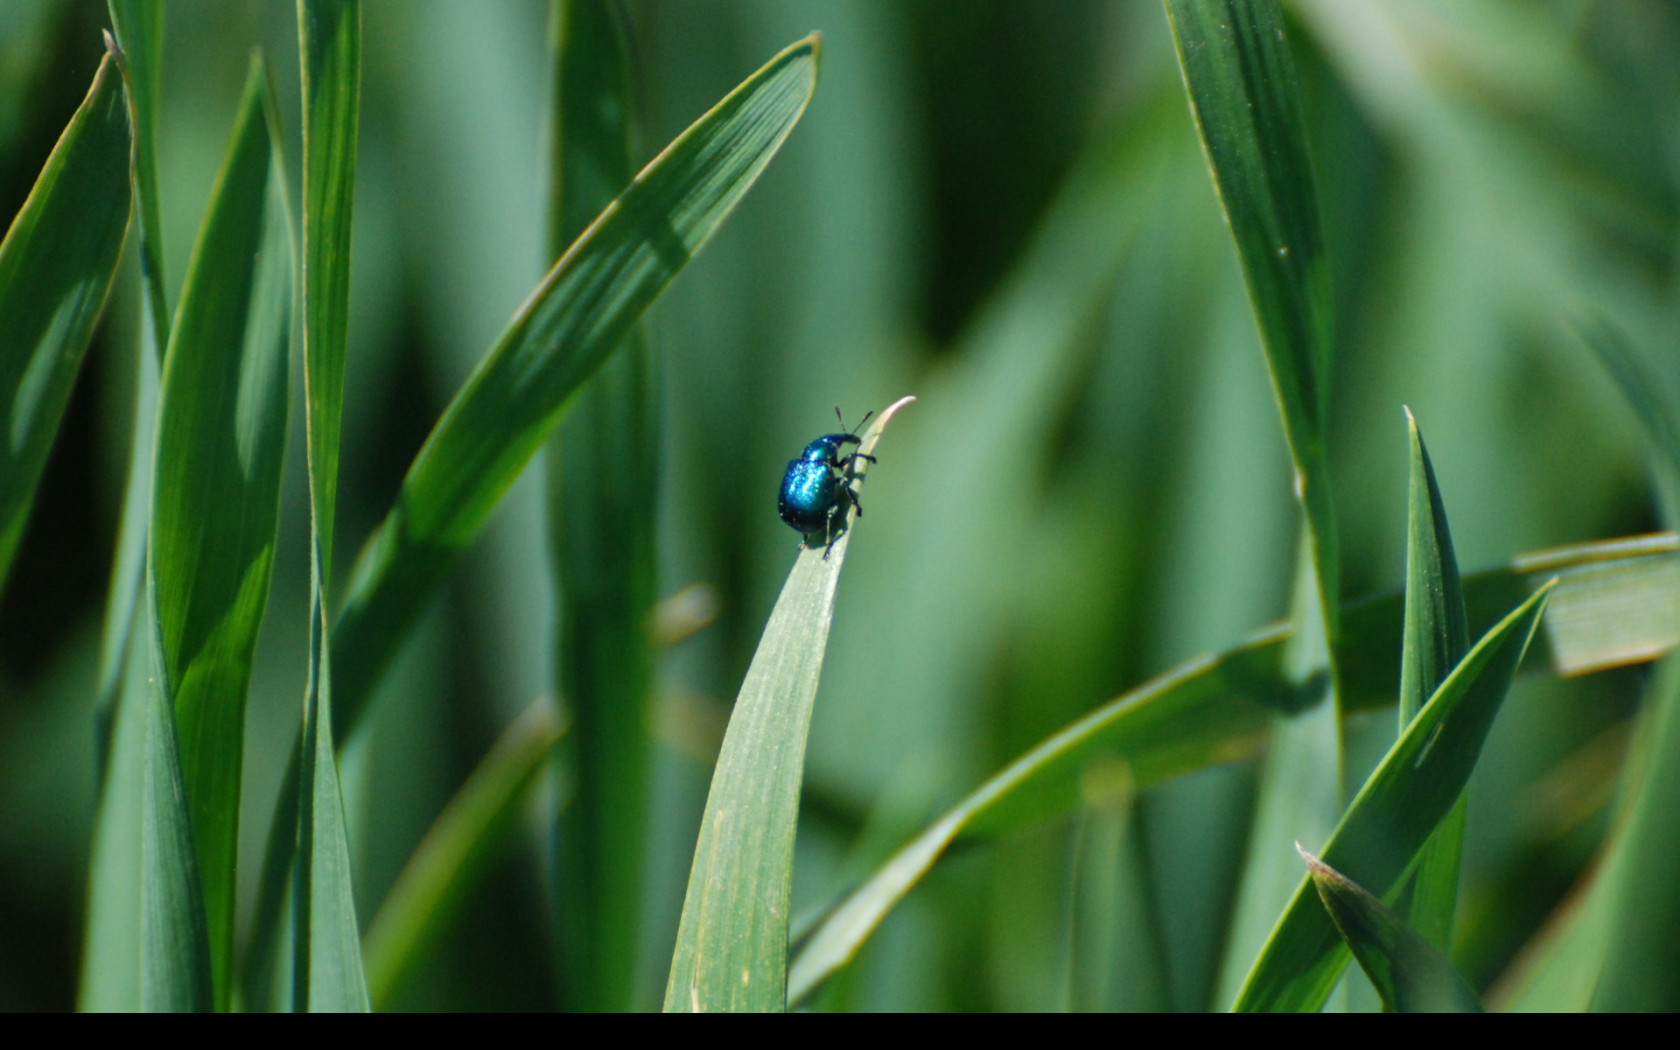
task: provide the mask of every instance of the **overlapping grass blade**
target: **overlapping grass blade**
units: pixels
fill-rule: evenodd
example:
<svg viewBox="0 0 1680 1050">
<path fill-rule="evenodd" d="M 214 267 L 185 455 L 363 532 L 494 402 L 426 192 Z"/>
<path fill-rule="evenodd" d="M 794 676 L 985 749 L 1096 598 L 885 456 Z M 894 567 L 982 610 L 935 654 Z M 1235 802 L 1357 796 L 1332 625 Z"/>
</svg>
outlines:
<svg viewBox="0 0 1680 1050">
<path fill-rule="evenodd" d="M 827 547 L 809 546 L 801 552 L 774 609 L 737 698 L 713 776 L 692 867 L 665 998 L 667 1012 L 780 1011 L 789 1003 L 788 952 L 794 838 L 808 729 L 833 614 L 834 595 L 852 534 L 848 528 Z M 883 429 L 911 398 L 902 399 L 886 409 L 863 435 L 858 454 L 870 455 Z M 859 475 L 867 469 L 867 461 L 859 460 Z"/>
<path fill-rule="evenodd" d="M 1470 649 L 1462 585 L 1436 477 L 1416 421 L 1407 409 L 1410 460 L 1407 566 L 1401 676 L 1398 705 L 1399 732 L 1403 732 L 1429 697 Z M 1467 799 L 1461 795 L 1424 849 L 1413 884 L 1408 913 L 1412 927 L 1439 953 L 1449 950 L 1456 902 Z"/>
<path fill-rule="evenodd" d="M 574 788 L 560 819 L 555 906 L 562 922 L 562 994 L 567 1005 L 587 1011 L 624 1011 L 637 1007 L 652 746 L 650 700 L 654 661 L 648 627 L 658 581 L 655 542 L 659 444 L 656 359 L 645 327 L 637 326 L 581 389 L 548 448 L 549 534 L 559 610 L 555 658 L 558 692 L 568 703 L 572 732 L 566 747 Z M 555 1 L 551 9 L 551 47 L 557 67 L 551 104 L 549 248 L 557 258 L 631 178 L 631 91 L 626 14 L 618 3 Z"/>
<path fill-rule="evenodd" d="M 1399 1012 L 1483 1012 L 1479 997 L 1441 952 L 1387 908 L 1376 897 L 1299 846 L 1315 890 L 1337 930 L 1389 1008 Z"/>
<path fill-rule="evenodd" d="M 550 433 L 577 387 L 594 372 L 653 300 L 715 232 L 762 172 L 804 111 L 816 83 L 818 40 L 814 35 L 783 51 L 706 113 L 655 158 L 561 258 L 445 412 L 410 468 L 390 513 L 360 557 L 334 630 L 336 721 L 341 728 L 356 720 L 375 681 L 454 558 L 474 537 L 518 473 Z"/>
<path fill-rule="evenodd" d="M 253 61 L 233 133 L 188 272 L 162 376 L 149 568 L 158 637 L 160 681 L 175 707 L 182 767 L 202 877 L 217 1004 L 228 1003 L 245 698 L 258 626 L 266 605 L 275 541 L 288 408 L 293 258 L 278 134 L 265 68 L 259 55 Z"/>
<path fill-rule="evenodd" d="M 1487 633 L 1441 685 L 1360 790 L 1322 850 L 1324 861 L 1380 896 L 1391 892 L 1415 863 L 1419 850 L 1455 801 L 1473 769 L 1488 730 L 1531 639 L 1551 587 L 1547 584 Z M 1309 878 L 1304 878 L 1237 996 L 1236 1010 L 1318 1010 L 1330 992 L 1346 963 L 1346 952 L 1320 903 L 1313 896 Z"/>
<path fill-rule="evenodd" d="M 32 191 L 0 242 L 0 437 L 0 589 L 4 584 L 33 503 L 34 495 L 97 320 L 103 308 L 118 263 L 130 213 L 131 127 L 123 81 L 112 55 L 102 59 L 90 89 L 45 164 Z"/>
<path fill-rule="evenodd" d="M 297 819 L 297 867 L 294 873 L 293 1003 L 312 1011 L 367 1011 L 369 1003 L 352 882 L 348 839 L 333 736 L 327 588 L 331 573 L 347 333 L 352 223 L 361 73 L 361 13 L 359 0 L 299 0 L 304 125 L 303 270 L 303 336 L 311 523 L 310 669 L 305 699 Z"/>
<path fill-rule="evenodd" d="M 551 701 L 537 701 L 515 719 L 441 813 L 399 875 L 371 923 L 364 942 L 369 996 L 375 1010 L 387 1006 L 455 914 L 494 856 L 494 850 L 520 810 L 518 806 L 562 735 L 563 727 Z"/>
</svg>

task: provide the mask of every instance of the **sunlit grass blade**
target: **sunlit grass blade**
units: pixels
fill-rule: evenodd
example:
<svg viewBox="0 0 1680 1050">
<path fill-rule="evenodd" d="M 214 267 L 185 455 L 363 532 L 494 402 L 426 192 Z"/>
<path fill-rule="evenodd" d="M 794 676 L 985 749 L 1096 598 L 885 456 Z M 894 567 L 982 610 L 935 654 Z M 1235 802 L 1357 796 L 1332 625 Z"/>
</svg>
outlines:
<svg viewBox="0 0 1680 1050">
<path fill-rule="evenodd" d="M 711 237 L 756 180 L 804 112 L 816 82 L 818 40 L 813 35 L 783 51 L 700 118 L 654 159 L 561 258 L 445 412 L 407 473 L 394 506 L 360 557 L 334 630 L 336 721 L 341 728 L 355 722 L 375 681 L 454 559 L 478 532 L 513 480 L 555 427 L 568 401 L 663 289 Z"/>
<path fill-rule="evenodd" d="M 199 858 L 218 1006 L 228 1003 L 245 699 L 256 635 L 266 604 L 277 528 L 280 479 L 287 429 L 293 257 L 278 133 L 264 66 L 256 57 L 188 273 L 162 374 L 149 571 L 159 639 L 161 680 L 176 709 L 182 768 Z"/>
<path fill-rule="evenodd" d="M 692 867 L 665 998 L 665 1010 L 678 1012 L 781 1011 L 789 1003 L 788 952 L 794 838 L 808 730 L 832 619 L 835 591 L 853 531 L 848 527 L 829 546 L 814 545 L 802 550 L 774 609 L 737 698 L 713 776 Z M 911 397 L 889 406 L 863 434 L 858 456 L 871 454 L 883 429 Z M 867 470 L 867 460 L 858 459 L 858 474 Z"/>
<path fill-rule="evenodd" d="M 572 734 L 565 747 L 573 787 L 560 818 L 555 907 L 560 918 L 563 1003 L 585 1011 L 622 1011 L 637 1008 L 652 750 L 650 703 L 654 658 L 649 629 L 657 585 L 656 536 L 660 449 L 656 359 L 646 329 L 638 325 L 579 392 L 548 448 L 549 533 L 558 609 L 555 651 L 559 694 L 569 706 Z M 632 93 L 627 15 L 617 2 L 555 0 L 551 7 L 551 49 L 557 67 L 551 104 L 548 243 L 557 258 L 631 178 Z"/>
<path fill-rule="evenodd" d="M 1398 706 L 1401 733 L 1438 686 L 1469 650 L 1469 637 L 1461 581 L 1435 473 L 1414 416 L 1407 410 L 1410 457 L 1407 564 L 1401 676 Z M 1449 950 L 1458 889 L 1466 800 L 1462 794 L 1432 837 L 1419 862 L 1408 910 L 1411 925 L 1438 953 Z"/>
<path fill-rule="evenodd" d="M 327 592 L 331 574 L 348 318 L 348 302 L 361 69 L 361 13 L 359 0 L 299 0 L 304 125 L 303 270 L 303 337 L 308 458 L 311 500 L 311 590 L 309 679 L 304 702 L 302 758 L 298 765 L 297 868 L 294 874 L 293 1005 L 313 1011 L 367 1011 L 369 1004 L 352 883 L 349 846 L 333 736 Z"/>
<path fill-rule="evenodd" d="M 1548 584 L 1483 636 L 1443 683 L 1365 783 L 1320 853 L 1326 862 L 1378 895 L 1389 895 L 1409 871 L 1421 847 L 1457 798 L 1476 763 L 1484 738 L 1533 635 L 1550 589 Z M 1315 1011 L 1322 1005 L 1344 968 L 1347 954 L 1310 886 L 1311 879 L 1305 877 L 1252 968 L 1234 1007 L 1241 1011 Z"/>
<path fill-rule="evenodd" d="M 1241 647 L 1186 662 L 1107 703 L 1048 739 L 987 780 L 905 846 L 826 918 L 795 958 L 789 980 L 790 1003 L 798 1003 L 834 971 L 851 960 L 879 923 L 958 838 L 1016 831 L 1065 814 L 1085 804 L 1085 773 L 1090 764 L 1124 761 L 1139 790 L 1170 777 L 1247 757 L 1268 743 L 1275 716 L 1293 710 L 1302 697 L 1283 672 L 1283 650 L 1289 626 L 1280 623 L 1258 633 Z M 1517 559 L 1517 567 L 1472 574 L 1463 584 L 1477 629 L 1492 627 L 1498 617 L 1484 611 L 1521 602 L 1540 581 L 1535 572 L 1554 579 L 1546 623 L 1570 600 L 1622 610 L 1620 631 L 1588 629 L 1599 642 L 1609 637 L 1667 638 L 1671 649 L 1677 611 L 1672 604 L 1630 608 L 1618 596 L 1661 589 L 1674 579 L 1680 554 L 1672 534 L 1536 553 Z M 1343 665 L 1348 668 L 1346 706 L 1351 711 L 1384 707 L 1396 699 L 1403 601 L 1398 594 L 1345 607 Z M 1576 640 L 1576 619 L 1566 618 L 1562 635 L 1548 625 L 1552 654 L 1567 653 L 1575 662 L 1553 668 L 1560 673 L 1577 673 L 1625 664 L 1621 645 Z M 1570 597 L 1572 579 L 1584 576 L 1587 596 Z"/>
<path fill-rule="evenodd" d="M 1382 904 L 1380 900 L 1297 845 L 1308 866 L 1312 884 L 1336 928 L 1389 1008 L 1399 1012 L 1482 1012 L 1482 1004 L 1472 988 L 1437 949 Z"/>
<path fill-rule="evenodd" d="M 103 308 L 119 260 L 130 213 L 131 128 L 124 85 L 115 60 L 108 54 L 100 63 L 88 95 L 72 117 L 0 245 L 0 436 L 0 589 L 4 584 L 34 500 L 34 495 L 97 320 Z"/>
<path fill-rule="evenodd" d="M 369 996 L 375 1009 L 386 1008 L 447 926 L 492 860 L 530 787 L 564 731 L 552 701 L 537 701 L 510 725 L 442 812 L 402 870 L 371 923 L 364 941 Z"/>
</svg>

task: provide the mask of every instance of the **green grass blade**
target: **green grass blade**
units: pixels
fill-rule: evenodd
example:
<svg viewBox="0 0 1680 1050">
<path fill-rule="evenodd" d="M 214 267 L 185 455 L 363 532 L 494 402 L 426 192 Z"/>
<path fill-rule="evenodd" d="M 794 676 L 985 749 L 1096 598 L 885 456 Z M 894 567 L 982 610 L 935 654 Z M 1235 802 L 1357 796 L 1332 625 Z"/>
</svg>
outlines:
<svg viewBox="0 0 1680 1050">
<path fill-rule="evenodd" d="M 1332 356 L 1329 272 L 1296 72 L 1275 0 L 1165 0 L 1195 121 L 1238 253 L 1283 421 L 1310 533 L 1326 637 L 1334 654 L 1338 634 L 1339 562 L 1325 448 Z"/>
<path fill-rule="evenodd" d="M 163 349 L 167 346 L 170 314 L 163 272 L 155 148 L 157 101 L 161 71 L 162 5 L 141 0 L 111 0 L 108 6 L 118 44 L 134 136 L 133 183 L 142 285 L 133 433 L 117 545 L 107 598 L 100 654 L 98 719 L 99 755 L 104 770 L 144 571 L 151 498 L 157 396 Z"/>
<path fill-rule="evenodd" d="M 678 1012 L 781 1011 L 790 1000 L 787 970 L 794 837 L 808 729 L 832 618 L 835 592 L 850 540 L 850 528 L 825 548 L 807 547 L 800 554 L 777 603 L 739 693 L 712 780 L 690 876 L 665 998 L 665 1010 Z M 862 436 L 859 454 L 870 454 L 883 429 L 910 397 L 891 405 Z"/>
<path fill-rule="evenodd" d="M 460 906 L 496 855 L 496 849 L 519 813 L 519 806 L 564 731 L 552 702 L 538 700 L 511 724 L 441 813 L 399 875 L 371 923 L 364 941 L 369 996 L 375 1009 L 385 1009 L 454 917 Z"/>
<path fill-rule="evenodd" d="M 1544 587 L 1488 632 L 1447 678 L 1362 787 L 1321 852 L 1325 861 L 1377 894 L 1387 895 L 1404 878 L 1425 841 L 1453 804 L 1472 771 L 1489 728 L 1535 630 L 1550 587 Z M 1323 907 L 1309 896 L 1311 878 L 1305 878 L 1254 965 L 1234 1007 L 1238 1010 L 1317 1010 L 1331 991 L 1347 960 Z"/>
<path fill-rule="evenodd" d="M 163 684 L 174 702 L 181 745 L 181 763 L 198 849 L 218 1006 L 228 1004 L 245 698 L 257 631 L 266 603 L 277 528 L 280 480 L 287 427 L 293 255 L 277 129 L 264 65 L 254 58 L 236 123 L 188 272 L 162 376 L 150 558 Z"/>
<path fill-rule="evenodd" d="M 563 1001 L 572 1008 L 593 1012 L 637 1009 L 652 752 L 651 712 L 654 654 L 648 627 L 657 587 L 656 532 L 661 442 L 656 408 L 657 364 L 646 329 L 638 325 L 579 392 L 548 448 L 549 528 L 558 610 L 555 660 L 558 692 L 568 703 L 572 732 L 566 746 L 574 784 L 569 806 L 560 814 L 556 899 L 561 928 Z M 557 257 L 630 179 L 631 90 L 627 17 L 617 3 L 556 1 L 551 10 L 552 48 L 557 67 L 551 113 L 549 219 L 551 252 Z"/>
<path fill-rule="evenodd" d="M 1308 867 L 1312 884 L 1336 928 L 1389 1008 L 1398 1012 L 1483 1012 L 1482 1004 L 1466 980 L 1437 949 L 1367 891 L 1297 845 Z"/>
<path fill-rule="evenodd" d="M 97 320 L 102 311 L 119 260 L 130 211 L 131 128 L 122 78 L 112 56 L 102 59 L 90 89 L 45 164 L 31 192 L 0 243 L 0 436 L 0 588 L 4 584 L 34 500 L 34 495 Z"/>
<path fill-rule="evenodd" d="M 1097 709 L 1039 744 L 974 790 L 910 842 L 828 916 L 795 957 L 789 980 L 789 1002 L 797 1004 L 838 968 L 850 961 L 882 920 L 959 837 L 1015 832 L 1074 810 L 1087 802 L 1083 781 L 1091 764 L 1124 760 L 1139 791 L 1167 778 L 1250 756 L 1269 741 L 1275 714 L 1292 710 L 1302 697 L 1283 672 L 1283 652 L 1289 626 L 1277 623 L 1236 648 L 1182 664 Z M 1669 587 L 1680 567 L 1675 536 L 1664 535 L 1542 552 L 1519 559 L 1514 567 L 1470 575 L 1463 584 L 1477 628 L 1491 628 L 1497 619 L 1482 610 L 1522 602 L 1543 579 L 1556 578 L 1546 617 L 1553 655 L 1567 654 L 1572 662 L 1554 669 L 1563 674 L 1623 665 L 1626 649 L 1615 637 L 1666 638 L 1672 649 L 1676 609 L 1625 601 L 1626 597 Z M 1403 599 L 1399 594 L 1347 606 L 1342 663 L 1348 670 L 1346 708 L 1365 711 L 1395 702 L 1399 670 L 1392 656 L 1400 645 Z M 1560 608 L 1572 603 L 1623 611 L 1624 630 L 1585 629 L 1594 639 L 1613 639 L 1607 646 L 1574 637 L 1582 617 L 1566 617 L 1561 632 L 1550 624 Z"/>
<path fill-rule="evenodd" d="M 1401 676 L 1398 706 L 1401 733 L 1470 647 L 1461 581 L 1435 473 L 1414 416 L 1407 410 L 1410 457 L 1407 566 Z M 1419 863 L 1408 911 L 1411 926 L 1439 953 L 1449 950 L 1458 891 L 1466 801 L 1462 794 L 1433 836 Z"/>
<path fill-rule="evenodd" d="M 369 1004 L 352 883 L 348 838 L 333 739 L 327 588 L 331 573 L 347 335 L 352 222 L 361 70 L 361 14 L 359 0 L 300 0 L 298 8 L 304 115 L 303 280 L 303 333 L 308 459 L 311 499 L 311 584 L 310 665 L 304 705 L 303 757 L 299 764 L 298 859 L 295 873 L 293 1003 L 313 1011 L 368 1011 Z"/>
<path fill-rule="evenodd" d="M 573 392 L 593 373 L 648 306 L 720 226 L 765 168 L 804 111 L 816 83 L 818 40 L 813 36 L 791 46 L 750 77 L 669 145 L 575 243 L 549 273 L 443 415 L 410 468 L 393 508 L 360 557 L 334 635 L 337 724 L 353 724 L 373 684 L 455 557 L 473 539 L 516 476 L 553 429 Z"/>
</svg>

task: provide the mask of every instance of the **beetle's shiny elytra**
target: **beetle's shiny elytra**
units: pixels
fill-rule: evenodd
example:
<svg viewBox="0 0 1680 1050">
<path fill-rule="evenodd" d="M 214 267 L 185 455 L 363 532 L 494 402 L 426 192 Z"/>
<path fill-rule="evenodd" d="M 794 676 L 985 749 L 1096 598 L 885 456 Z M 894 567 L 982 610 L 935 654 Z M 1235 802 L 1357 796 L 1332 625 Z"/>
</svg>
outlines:
<svg viewBox="0 0 1680 1050">
<path fill-rule="evenodd" d="M 861 505 L 852 486 L 855 461 L 859 459 L 875 462 L 875 457 L 858 452 L 843 456 L 843 446 L 861 444 L 854 429 L 840 433 L 822 435 L 808 444 L 798 458 L 789 462 L 780 488 L 778 510 L 783 520 L 807 538 L 820 534 L 824 537 L 826 559 L 837 534 L 844 531 L 848 507 L 862 515 Z M 860 429 L 874 413 L 870 412 L 857 424 Z M 844 429 L 844 422 L 837 405 L 836 415 Z"/>
</svg>

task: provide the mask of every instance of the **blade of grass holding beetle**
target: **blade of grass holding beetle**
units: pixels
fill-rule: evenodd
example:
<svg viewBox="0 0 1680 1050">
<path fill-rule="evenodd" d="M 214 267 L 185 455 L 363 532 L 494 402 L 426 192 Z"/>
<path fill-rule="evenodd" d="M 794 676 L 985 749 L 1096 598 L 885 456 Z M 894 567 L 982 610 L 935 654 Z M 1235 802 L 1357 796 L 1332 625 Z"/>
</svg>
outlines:
<svg viewBox="0 0 1680 1050">
<path fill-rule="evenodd" d="M 1391 893 L 1412 867 L 1422 846 L 1458 797 L 1475 764 L 1487 732 L 1534 633 L 1551 587 L 1547 584 L 1482 637 L 1439 688 L 1362 787 L 1320 853 L 1326 862 L 1380 896 Z M 1319 901 L 1309 899 L 1311 878 L 1304 878 L 1238 996 L 1235 1009 L 1242 1011 L 1315 1011 L 1322 1006 L 1345 967 L 1347 955 Z"/>
<path fill-rule="evenodd" d="M 446 410 L 408 471 L 392 510 L 363 551 L 334 629 L 336 718 L 340 733 L 357 719 L 374 683 L 454 559 L 475 536 L 525 464 L 553 430 L 574 391 L 593 373 L 659 293 L 707 242 L 760 175 L 805 110 L 815 85 L 819 41 L 815 34 L 784 50 L 700 118 L 653 160 L 562 256 Z"/>
<path fill-rule="evenodd" d="M 1673 947 L 1680 934 L 1680 894 L 1675 887 L 1674 872 L 1680 865 L 1680 813 L 1672 804 L 1680 789 L 1680 669 L 1671 656 L 1653 678 L 1645 709 L 1641 712 L 1612 835 L 1606 848 L 1605 871 L 1591 892 L 1606 899 L 1608 925 L 1599 944 L 1604 949 L 1603 966 L 1592 1001 L 1594 1011 L 1672 1011 L 1680 1008 L 1680 964 Z M 1576 325 L 1627 398 L 1656 454 L 1658 487 L 1666 497 L 1668 515 L 1680 512 L 1680 397 L 1664 370 L 1655 368 L 1608 322 L 1598 319 Z"/>
<path fill-rule="evenodd" d="M 108 53 L 98 67 L 89 91 L 54 148 L 29 195 L 0 242 L 0 432 L 5 440 L 0 452 L 0 589 L 4 584 L 26 524 L 37 487 L 95 325 L 101 313 L 119 260 L 130 213 L 129 169 L 132 143 L 125 89 L 114 57 Z"/>
<path fill-rule="evenodd" d="M 809 724 L 832 619 L 835 592 L 851 538 L 847 527 L 827 547 L 808 546 L 802 550 L 774 609 L 737 698 L 713 776 L 693 862 L 665 998 L 667 1012 L 780 1011 L 788 1005 L 788 951 L 794 838 Z M 855 469 L 861 477 L 882 431 L 912 398 L 906 397 L 889 406 L 863 434 Z"/>
<path fill-rule="evenodd" d="M 364 942 L 369 996 L 375 1010 L 387 1007 L 457 913 L 462 902 L 488 870 L 528 791 L 566 730 L 552 701 L 539 699 L 514 720 L 443 810 L 403 869 L 370 924 Z"/>
<path fill-rule="evenodd" d="M 880 922 L 958 838 L 1014 832 L 1066 814 L 1086 803 L 1083 781 L 1088 764 L 1112 762 L 1115 752 L 1127 763 L 1138 791 L 1169 777 L 1248 757 L 1267 744 L 1276 715 L 1291 711 L 1301 698 L 1282 670 L 1288 625 L 1279 623 L 1257 633 L 1240 647 L 1186 662 L 1109 702 L 1051 737 L 989 779 L 911 841 L 828 916 L 800 950 L 790 973 L 789 1002 L 795 1005 L 854 956 Z M 1680 615 L 1671 585 L 1680 569 L 1680 540 L 1666 534 L 1535 553 L 1517 559 L 1514 567 L 1473 574 L 1463 581 L 1473 625 L 1490 629 L 1498 618 L 1485 610 L 1519 603 L 1545 579 L 1555 579 L 1546 617 L 1555 672 L 1562 674 L 1600 670 L 1628 663 L 1623 635 L 1672 648 Z M 1345 705 L 1349 711 L 1371 710 L 1395 701 L 1399 670 L 1391 656 L 1400 647 L 1403 599 L 1391 595 L 1345 606 L 1343 665 L 1347 669 Z M 1621 631 L 1578 626 L 1585 617 L 1565 617 L 1561 635 L 1550 626 L 1559 609 L 1573 603 L 1611 610 L 1634 609 Z M 1653 606 L 1624 598 L 1654 591 L 1670 596 L 1669 605 Z"/>
<path fill-rule="evenodd" d="M 297 866 L 293 876 L 293 1005 L 313 1011 L 366 1011 L 370 1008 L 353 890 L 347 827 L 334 746 L 327 590 L 331 575 L 347 335 L 352 222 L 361 75 L 361 13 L 359 0 L 298 0 L 303 111 L 303 338 L 311 531 L 310 667 L 303 712 L 302 757 L 298 765 Z"/>
<path fill-rule="evenodd" d="M 1484 1012 L 1479 997 L 1443 954 L 1367 891 L 1326 864 L 1297 844 L 1297 849 L 1307 865 L 1312 884 L 1333 924 L 1383 999 L 1386 1007 L 1398 1012 Z"/>
<path fill-rule="evenodd" d="M 140 326 L 136 365 L 136 390 L 129 463 L 101 638 L 97 715 L 98 753 L 101 786 L 128 655 L 144 570 L 152 492 L 157 402 L 163 351 L 168 342 L 170 315 L 163 272 L 155 146 L 162 44 L 162 5 L 141 0 L 110 0 L 108 5 L 120 58 L 133 132 L 132 179 L 141 277 Z"/>
<path fill-rule="evenodd" d="M 1407 563 L 1398 730 L 1402 734 L 1433 692 L 1470 649 L 1467 619 L 1460 577 L 1437 479 L 1417 424 L 1408 407 L 1406 411 L 1410 457 Z M 1412 926 L 1437 953 L 1449 950 L 1456 904 L 1467 798 L 1462 793 L 1423 851 L 1413 883 L 1407 913 Z"/>
<path fill-rule="evenodd" d="M 91 853 L 78 1008 L 87 1011 L 134 1011 L 141 1005 L 141 887 L 134 873 L 141 870 L 141 804 L 147 736 L 143 716 L 150 701 L 147 679 L 152 649 L 133 642 L 136 611 L 142 610 L 150 632 L 150 604 L 141 600 L 150 512 L 155 429 L 162 347 L 167 343 L 168 315 L 156 245 L 155 110 L 161 38 L 161 5 L 115 0 L 109 5 L 116 41 L 107 38 L 107 50 L 118 51 L 133 139 L 131 191 L 134 197 L 142 283 L 135 399 L 128 470 L 100 646 L 96 716 L 97 805 Z"/>
<path fill-rule="evenodd" d="M 570 1007 L 591 1012 L 632 1010 L 638 1008 L 652 743 L 651 692 L 654 660 L 649 628 L 657 585 L 655 492 L 659 491 L 656 357 L 646 329 L 637 325 L 578 393 L 548 447 L 548 528 L 558 610 L 555 659 L 558 692 L 568 706 L 572 733 L 565 749 L 573 783 L 569 805 L 559 813 L 555 904 L 561 927 L 562 999 Z M 557 258 L 631 178 L 631 90 L 627 14 L 617 2 L 554 0 L 550 11 L 551 51 L 556 62 L 550 143 L 549 246 Z"/>
<path fill-rule="evenodd" d="M 226 1007 L 229 995 L 245 698 L 258 627 L 266 605 L 278 520 L 279 493 L 287 427 L 293 256 L 278 132 L 265 65 L 254 55 L 232 136 L 190 264 L 162 376 L 149 565 L 160 652 L 159 676 L 175 707 L 186 793 L 197 844 L 218 1007 Z"/>
</svg>

